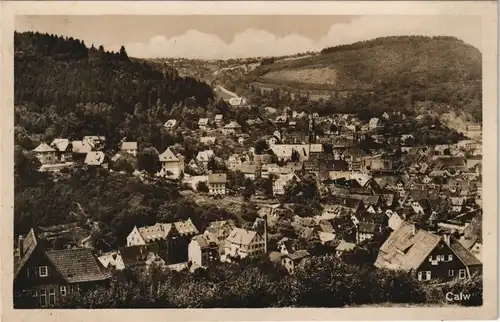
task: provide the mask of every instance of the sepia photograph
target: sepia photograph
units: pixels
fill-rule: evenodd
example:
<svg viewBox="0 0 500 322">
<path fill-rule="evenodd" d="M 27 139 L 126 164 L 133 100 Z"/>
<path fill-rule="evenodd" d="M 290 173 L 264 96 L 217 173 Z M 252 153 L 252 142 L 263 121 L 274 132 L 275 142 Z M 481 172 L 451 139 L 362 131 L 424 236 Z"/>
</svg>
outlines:
<svg viewBox="0 0 500 322">
<path fill-rule="evenodd" d="M 247 14 L 242 10 L 236 14 L 139 14 L 37 14 L 33 12 L 13 15 L 11 28 L 12 82 L 11 127 L 7 133 L 11 157 L 12 191 L 11 209 L 4 208 L 9 237 L 10 293 L 3 293 L 15 311 L 58 309 L 188 309 L 355 308 L 481 309 L 487 300 L 483 286 L 497 287 L 496 271 L 485 280 L 486 268 L 496 270 L 496 105 L 485 104 L 485 87 L 493 97 L 499 88 L 485 83 L 485 56 L 497 48 L 485 42 L 487 30 L 481 14 L 378 14 L 370 13 L 334 14 L 285 13 Z M 485 154 L 494 154 L 485 165 Z"/>
</svg>

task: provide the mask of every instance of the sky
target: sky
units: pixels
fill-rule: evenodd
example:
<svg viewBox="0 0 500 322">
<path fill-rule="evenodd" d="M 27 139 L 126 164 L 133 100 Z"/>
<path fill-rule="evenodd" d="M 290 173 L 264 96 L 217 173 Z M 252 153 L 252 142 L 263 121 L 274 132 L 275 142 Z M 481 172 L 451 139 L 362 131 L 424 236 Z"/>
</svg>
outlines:
<svg viewBox="0 0 500 322">
<path fill-rule="evenodd" d="M 205 15 L 189 16 L 135 16 L 113 15 L 77 16 L 17 16 L 15 20 L 15 31 L 36 31 L 77 38 L 85 41 L 86 45 L 103 46 L 107 50 L 118 51 L 123 44 L 130 56 L 142 58 L 178 57 L 208 59 L 222 59 L 288 55 L 310 51 L 317 51 L 326 47 L 350 43 L 379 37 L 405 35 L 444 36 L 454 36 L 472 45 L 481 50 L 481 18 L 477 16 L 350 16 L 342 15 L 320 16 L 306 15 L 302 16 L 242 15 L 209 16 Z"/>
</svg>

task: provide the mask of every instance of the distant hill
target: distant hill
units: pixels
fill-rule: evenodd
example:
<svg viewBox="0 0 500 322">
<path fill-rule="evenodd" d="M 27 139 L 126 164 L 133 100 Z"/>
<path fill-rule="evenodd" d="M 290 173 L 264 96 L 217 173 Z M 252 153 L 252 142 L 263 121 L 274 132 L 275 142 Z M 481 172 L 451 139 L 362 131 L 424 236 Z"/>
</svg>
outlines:
<svg viewBox="0 0 500 322">
<path fill-rule="evenodd" d="M 399 36 L 401 37 L 387 37 L 323 49 L 319 55 L 291 60 L 282 60 L 260 66 L 248 76 L 248 81 L 259 88 L 278 88 L 290 91 L 309 91 L 330 95 L 336 93 L 345 94 L 351 92 L 411 92 L 415 100 L 428 100 L 455 105 L 466 105 L 474 101 L 475 107 L 481 99 L 482 56 L 479 50 L 453 37 Z"/>
<path fill-rule="evenodd" d="M 104 135 L 116 142 L 126 134 L 135 140 L 145 130 L 139 128 L 140 123 L 160 124 L 168 118 L 168 114 L 175 104 L 189 105 L 193 107 L 207 107 L 214 95 L 210 85 L 190 77 L 180 77 L 175 69 L 165 66 L 161 67 L 139 60 L 129 58 L 123 46 L 118 53 L 107 51 L 102 47 L 87 46 L 83 41 L 53 35 L 29 32 L 14 34 L 15 51 L 14 60 L 16 120 L 16 128 L 25 135 L 41 134 L 42 139 L 48 140 L 55 136 L 75 138 L 90 134 Z"/>
</svg>

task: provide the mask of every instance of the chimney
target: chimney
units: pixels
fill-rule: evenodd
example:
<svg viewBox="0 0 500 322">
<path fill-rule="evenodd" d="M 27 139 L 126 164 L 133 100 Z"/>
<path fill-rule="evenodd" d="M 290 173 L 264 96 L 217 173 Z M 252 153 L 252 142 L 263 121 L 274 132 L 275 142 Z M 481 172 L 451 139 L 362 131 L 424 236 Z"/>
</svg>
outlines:
<svg viewBox="0 0 500 322">
<path fill-rule="evenodd" d="M 18 237 L 18 241 L 19 253 L 20 258 L 22 258 L 23 254 L 23 245 L 24 239 L 23 235 L 19 235 Z"/>
<path fill-rule="evenodd" d="M 450 244 L 450 234 L 446 233 L 444 234 L 443 235 L 443 239 L 445 243 L 449 246 Z"/>
</svg>

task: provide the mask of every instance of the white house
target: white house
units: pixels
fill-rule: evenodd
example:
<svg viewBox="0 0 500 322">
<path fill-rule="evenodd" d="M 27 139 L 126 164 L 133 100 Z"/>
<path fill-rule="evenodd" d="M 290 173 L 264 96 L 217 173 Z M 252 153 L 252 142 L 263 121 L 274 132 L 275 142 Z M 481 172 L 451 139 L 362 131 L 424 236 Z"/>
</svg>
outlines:
<svg viewBox="0 0 500 322">
<path fill-rule="evenodd" d="M 287 174 L 280 174 L 278 178 L 274 181 L 273 186 L 273 194 L 276 195 L 283 195 L 285 192 L 285 188 L 288 183 L 295 179 L 295 180 L 299 181 L 299 178 L 294 173 L 291 173 Z"/>
<path fill-rule="evenodd" d="M 37 157 L 42 165 L 47 164 L 52 164 L 56 162 L 56 154 L 57 150 L 45 143 L 42 143 L 34 149 L 33 152 L 35 152 Z"/>
<path fill-rule="evenodd" d="M 180 155 L 176 156 L 168 147 L 163 153 L 159 155 L 159 159 L 161 166 L 160 175 L 166 176 L 174 178 L 179 178 L 184 171 L 184 157 Z"/>
<path fill-rule="evenodd" d="M 240 228 L 234 228 L 229 235 L 225 242 L 224 247 L 224 253 L 222 257 L 225 261 L 231 258 L 242 258 L 256 256 L 265 253 L 265 241 L 264 237 L 260 235 L 255 231 L 247 230 Z"/>
<path fill-rule="evenodd" d="M 122 142 L 122 143 L 120 148 L 121 152 L 126 153 L 130 155 L 136 156 L 137 154 L 137 146 L 138 148 L 137 142 Z"/>
</svg>

